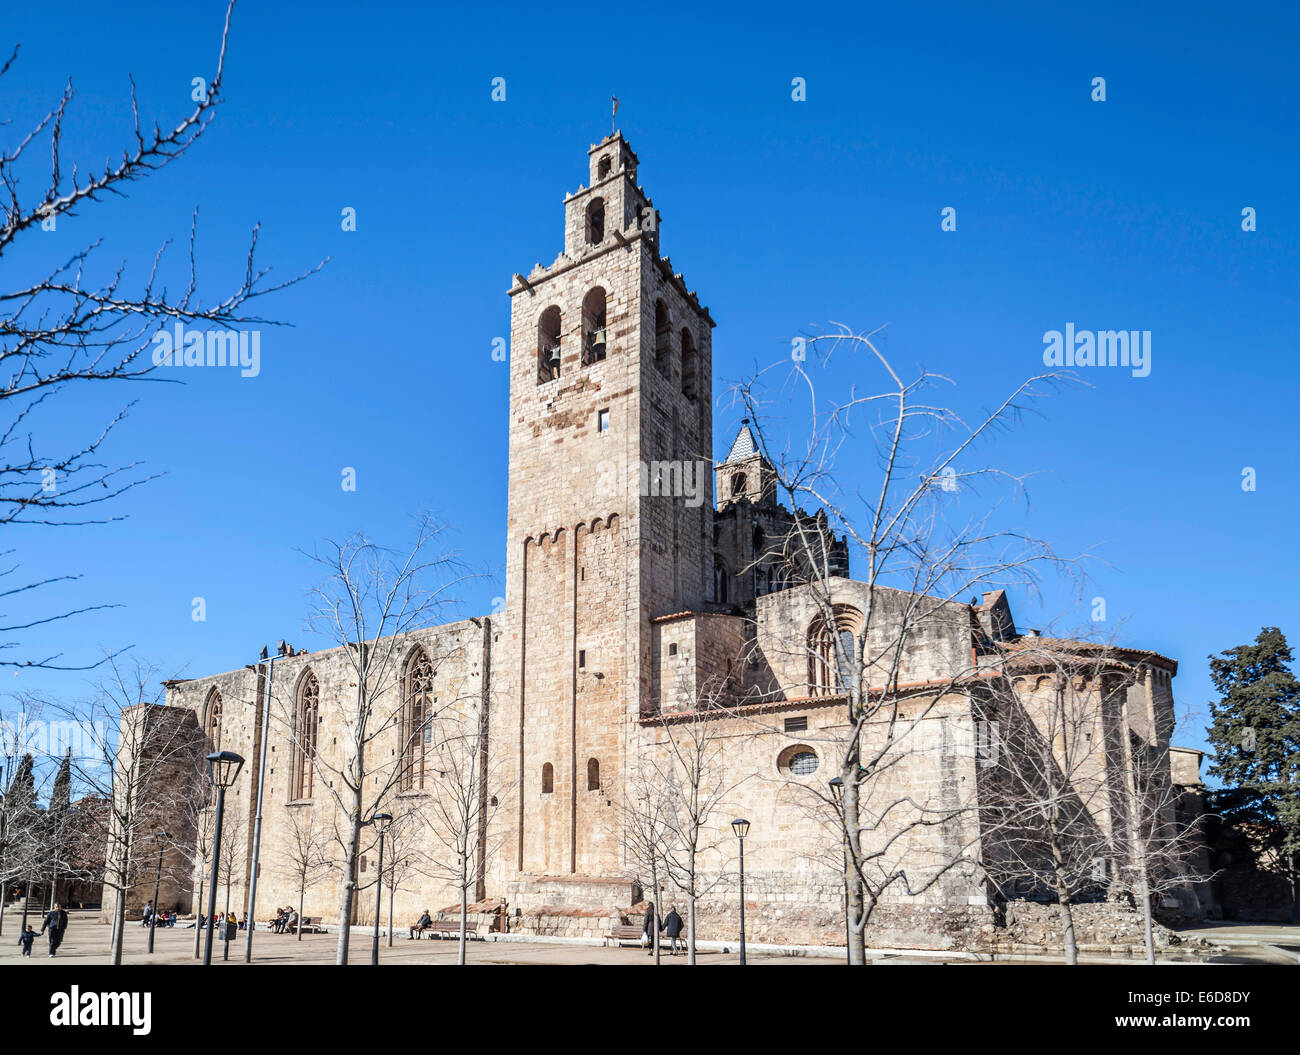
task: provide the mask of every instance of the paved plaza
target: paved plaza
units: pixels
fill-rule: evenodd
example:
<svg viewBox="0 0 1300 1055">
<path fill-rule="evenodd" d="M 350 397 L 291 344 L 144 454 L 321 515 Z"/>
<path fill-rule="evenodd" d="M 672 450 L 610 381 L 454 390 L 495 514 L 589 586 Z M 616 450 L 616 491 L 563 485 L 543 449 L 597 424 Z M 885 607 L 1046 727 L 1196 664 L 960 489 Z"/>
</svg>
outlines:
<svg viewBox="0 0 1300 1055">
<path fill-rule="evenodd" d="M 555 942 L 477 941 L 470 941 L 467 956 L 469 964 L 552 964 L 651 965 L 648 953 L 634 947 L 610 948 Z M 33 965 L 68 964 L 102 964 L 108 962 L 110 927 L 100 922 L 96 911 L 70 911 L 68 931 L 55 959 L 49 957 L 46 937 L 37 937 L 29 963 Z M 270 964 L 334 964 L 338 934 L 306 934 L 301 938 L 259 930 L 254 933 L 254 962 Z M 147 953 L 148 931 L 137 922 L 127 924 L 122 962 L 129 964 L 156 963 L 191 965 L 200 963 L 193 958 L 194 929 L 181 926 L 157 929 L 154 954 Z M 453 939 L 428 939 L 413 941 L 396 932 L 391 948 L 381 936 L 380 963 L 409 964 L 456 964 L 458 943 Z M 21 916 L 6 910 L 0 942 L 0 964 L 6 965 L 23 961 L 18 940 Z M 826 958 L 788 957 L 748 952 L 750 965 L 792 963 L 832 965 L 840 961 Z M 245 933 L 240 931 L 237 941 L 230 943 L 228 964 L 222 959 L 223 943 L 213 940 L 214 965 L 243 965 Z M 349 963 L 370 964 L 372 934 L 353 931 Z M 734 948 L 728 952 L 699 952 L 699 964 L 737 964 L 738 955 Z M 666 965 L 686 965 L 686 955 L 669 956 L 665 949 L 661 961 Z M 39 931 L 40 919 L 34 916 L 30 924 Z"/>
<path fill-rule="evenodd" d="M 557 941 L 480 941 L 470 941 L 467 954 L 469 965 L 517 964 L 651 965 L 648 953 L 634 947 L 600 947 Z M 70 911 L 69 928 L 57 957 L 50 959 L 46 938 L 38 936 L 30 960 L 24 960 L 18 943 L 21 915 L 6 911 L 0 946 L 0 965 L 107 964 L 111 929 L 92 911 Z M 1300 963 L 1300 927 L 1282 924 L 1223 924 L 1194 931 L 1227 949 L 1224 955 L 1216 957 L 1214 962 L 1290 964 Z M 334 964 L 337 934 L 280 935 L 259 929 L 254 936 L 254 962 L 264 964 Z M 147 953 L 148 931 L 137 923 L 127 924 L 123 961 L 127 964 L 159 963 L 195 966 L 193 929 L 180 926 L 157 930 L 154 953 Z M 381 937 L 380 963 L 405 964 L 456 964 L 457 942 L 453 939 L 408 940 L 398 932 L 389 947 L 387 937 Z M 753 948 L 748 950 L 749 965 L 785 965 L 830 966 L 842 963 L 837 957 L 780 955 Z M 941 955 L 896 953 L 875 956 L 872 961 L 881 965 L 915 963 L 970 963 L 966 960 L 946 960 Z M 243 965 L 244 932 L 229 946 L 230 961 L 223 960 L 223 942 L 213 941 L 214 966 Z M 372 940 L 370 933 L 354 932 L 350 948 L 350 964 L 369 964 Z M 697 959 L 701 965 L 738 964 L 738 952 L 734 946 L 725 951 L 699 951 Z M 662 957 L 663 966 L 686 966 L 686 955 L 670 956 L 665 950 Z M 39 918 L 33 917 L 32 926 L 39 930 Z"/>
</svg>

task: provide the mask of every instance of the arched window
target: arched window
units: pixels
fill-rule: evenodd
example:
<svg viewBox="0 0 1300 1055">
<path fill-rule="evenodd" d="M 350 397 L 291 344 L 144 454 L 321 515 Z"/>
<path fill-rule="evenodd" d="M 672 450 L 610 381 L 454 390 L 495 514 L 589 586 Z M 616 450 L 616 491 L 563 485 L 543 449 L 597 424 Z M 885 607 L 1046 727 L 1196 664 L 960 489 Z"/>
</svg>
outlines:
<svg viewBox="0 0 1300 1055">
<path fill-rule="evenodd" d="M 603 198 L 596 197 L 588 205 L 586 211 L 586 221 L 585 230 L 586 240 L 589 245 L 599 245 L 604 239 L 605 207 Z"/>
<path fill-rule="evenodd" d="M 562 320 L 559 306 L 551 306 L 541 313 L 538 324 L 538 384 L 553 380 L 560 377 Z"/>
<path fill-rule="evenodd" d="M 747 487 L 747 478 L 745 473 L 741 472 L 737 472 L 731 477 L 730 486 L 730 493 L 733 498 L 744 497 Z"/>
<path fill-rule="evenodd" d="M 655 314 L 655 365 L 663 375 L 668 376 L 671 370 L 672 336 L 670 319 L 667 307 L 662 300 L 657 300 Z"/>
<path fill-rule="evenodd" d="M 542 794 L 551 794 L 554 790 L 554 771 L 553 766 L 550 762 L 543 764 L 542 773 Z"/>
<path fill-rule="evenodd" d="M 834 626 L 828 627 L 823 617 L 819 616 L 810 627 L 808 639 L 809 663 L 809 690 L 811 695 L 832 695 L 846 693 L 851 689 L 857 665 L 860 661 L 859 636 L 862 629 L 862 613 L 850 605 L 836 605 L 833 610 Z"/>
<path fill-rule="evenodd" d="M 728 587 L 729 575 L 725 564 L 720 555 L 715 555 L 714 568 L 714 600 L 719 603 L 727 603 L 729 591 Z"/>
<path fill-rule="evenodd" d="M 603 179 L 609 175 L 611 171 L 612 163 L 610 156 L 606 155 L 601 158 L 598 164 L 598 178 Z"/>
<path fill-rule="evenodd" d="M 682 371 L 681 390 L 688 399 L 695 400 L 697 393 L 697 355 L 693 339 L 689 330 L 683 328 L 680 335 L 681 349 L 681 367 Z"/>
<path fill-rule="evenodd" d="M 606 291 L 601 287 L 595 287 L 584 297 L 582 315 L 583 349 L 583 364 L 588 365 L 606 359 Z"/>
<path fill-rule="evenodd" d="M 587 787 L 589 791 L 596 791 L 600 790 L 600 780 L 599 763 L 597 759 L 591 757 L 587 764 Z"/>
<path fill-rule="evenodd" d="M 403 758 L 401 785 L 404 790 L 422 790 L 425 785 L 425 765 L 432 738 L 433 702 L 433 667 L 424 648 L 417 648 L 408 661 L 405 676 L 405 704 L 401 728 Z"/>
<path fill-rule="evenodd" d="M 213 688 L 209 695 L 206 709 L 205 730 L 209 752 L 218 752 L 222 750 L 223 701 L 219 690 Z"/>
<path fill-rule="evenodd" d="M 316 754 L 319 719 L 319 683 L 314 673 L 308 671 L 300 682 L 296 707 L 294 732 L 295 738 L 294 766 L 291 775 L 291 797 L 296 800 L 312 798 L 314 779 L 314 759 Z"/>
</svg>

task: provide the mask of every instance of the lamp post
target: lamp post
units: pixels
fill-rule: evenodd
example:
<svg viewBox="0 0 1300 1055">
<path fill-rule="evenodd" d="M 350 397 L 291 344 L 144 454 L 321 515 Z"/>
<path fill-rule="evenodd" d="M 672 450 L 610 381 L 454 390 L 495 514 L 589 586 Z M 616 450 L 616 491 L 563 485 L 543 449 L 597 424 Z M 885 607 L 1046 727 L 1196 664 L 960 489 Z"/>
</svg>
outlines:
<svg viewBox="0 0 1300 1055">
<path fill-rule="evenodd" d="M 380 813 L 374 815 L 368 823 L 375 828 L 379 836 L 378 870 L 376 882 L 376 906 L 371 961 L 371 965 L 378 965 L 380 916 L 381 910 L 383 867 L 383 857 L 384 837 L 387 825 L 393 819 L 391 815 Z"/>
<path fill-rule="evenodd" d="M 275 660 L 290 656 L 294 650 L 282 639 L 278 645 L 277 656 L 269 658 L 267 646 L 261 649 L 259 662 L 266 662 L 268 666 L 267 686 L 263 710 L 260 756 L 250 874 L 246 918 L 245 961 L 251 962 L 256 897 L 259 867 L 263 804 L 268 748 L 270 714 Z"/>
<path fill-rule="evenodd" d="M 217 790 L 218 796 L 213 841 L 213 862 L 210 880 L 207 919 L 207 934 L 205 939 L 203 965 L 211 965 L 211 959 L 220 849 L 223 820 L 225 791 L 235 782 L 244 762 L 243 757 L 232 752 L 222 751 L 206 755 L 211 783 Z"/>
<path fill-rule="evenodd" d="M 844 901 L 846 944 L 846 961 L 851 965 L 851 959 L 849 935 L 849 924 L 848 870 L 849 866 L 848 839 L 843 820 L 843 779 L 837 776 L 828 782 L 836 805 L 839 817 L 842 840 Z"/>
<path fill-rule="evenodd" d="M 150 920 L 150 926 L 148 940 L 148 953 L 153 953 L 154 945 L 160 886 L 161 873 L 164 847 L 164 840 L 170 838 L 170 834 L 161 829 L 155 833 L 154 838 L 158 848 L 158 856 L 154 897 L 152 902 L 153 910 Z"/>
<path fill-rule="evenodd" d="M 739 841 L 739 876 L 740 898 L 740 965 L 746 965 L 745 920 L 744 870 L 744 861 L 743 850 L 744 840 L 750 828 L 750 822 L 742 818 L 738 818 L 732 821 L 732 827 Z"/>
</svg>

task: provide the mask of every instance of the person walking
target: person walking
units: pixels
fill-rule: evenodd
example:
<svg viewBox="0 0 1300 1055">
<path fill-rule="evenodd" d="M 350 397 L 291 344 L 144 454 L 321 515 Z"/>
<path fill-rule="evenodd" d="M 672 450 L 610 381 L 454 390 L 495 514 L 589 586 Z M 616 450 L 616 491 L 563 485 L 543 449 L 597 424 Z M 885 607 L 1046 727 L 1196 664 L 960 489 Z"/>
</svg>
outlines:
<svg viewBox="0 0 1300 1055">
<path fill-rule="evenodd" d="M 30 957 L 32 952 L 32 946 L 37 934 L 29 924 L 20 934 L 19 942 L 23 947 L 23 957 Z"/>
<path fill-rule="evenodd" d="M 670 941 L 670 955 L 676 956 L 677 951 L 677 944 L 684 928 L 683 920 L 677 912 L 677 908 L 674 904 L 663 922 L 662 929 Z"/>
<path fill-rule="evenodd" d="M 643 933 L 649 944 L 649 954 L 652 958 L 654 954 L 655 939 L 657 932 L 657 917 L 655 904 L 652 899 L 648 903 L 643 923 Z"/>
<path fill-rule="evenodd" d="M 58 948 L 61 943 L 68 924 L 68 916 L 59 903 L 55 903 L 51 911 L 44 919 L 41 934 L 48 932 L 49 938 L 49 956 L 54 957 Z"/>
<path fill-rule="evenodd" d="M 151 918 L 154 914 L 154 908 L 152 900 L 148 900 L 142 912 L 141 927 L 149 927 Z"/>
</svg>

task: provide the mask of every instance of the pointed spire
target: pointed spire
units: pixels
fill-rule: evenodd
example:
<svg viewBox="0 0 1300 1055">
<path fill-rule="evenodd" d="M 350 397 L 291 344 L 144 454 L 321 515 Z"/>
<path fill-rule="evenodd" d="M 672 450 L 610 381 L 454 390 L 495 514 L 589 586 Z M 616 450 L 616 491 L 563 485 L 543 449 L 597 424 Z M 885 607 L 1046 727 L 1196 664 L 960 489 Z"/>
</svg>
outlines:
<svg viewBox="0 0 1300 1055">
<path fill-rule="evenodd" d="M 742 419 L 741 427 L 723 464 L 750 458 L 757 452 L 758 447 L 749 425 L 749 419 Z"/>
</svg>

